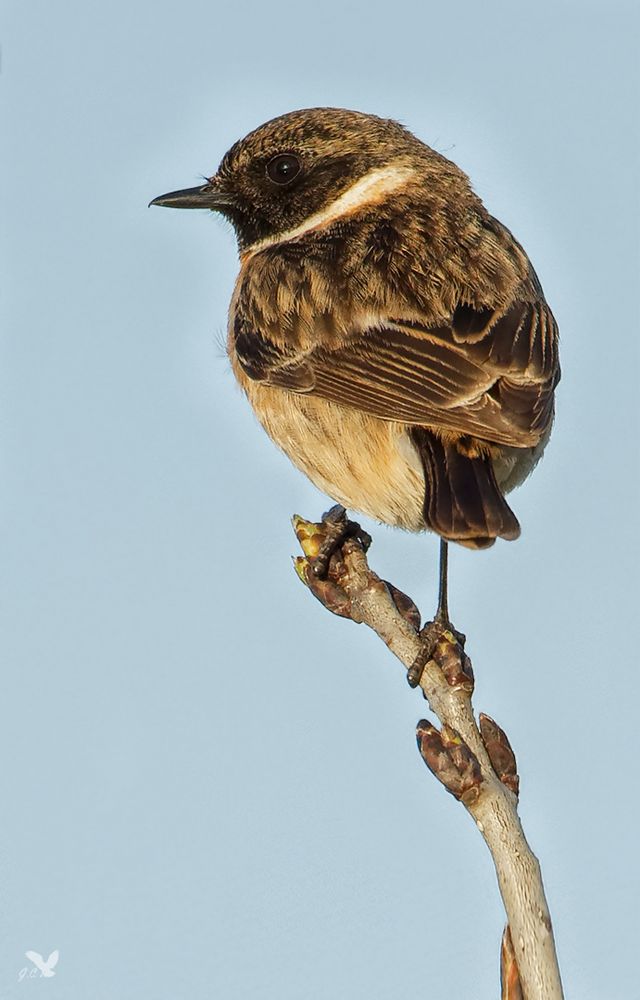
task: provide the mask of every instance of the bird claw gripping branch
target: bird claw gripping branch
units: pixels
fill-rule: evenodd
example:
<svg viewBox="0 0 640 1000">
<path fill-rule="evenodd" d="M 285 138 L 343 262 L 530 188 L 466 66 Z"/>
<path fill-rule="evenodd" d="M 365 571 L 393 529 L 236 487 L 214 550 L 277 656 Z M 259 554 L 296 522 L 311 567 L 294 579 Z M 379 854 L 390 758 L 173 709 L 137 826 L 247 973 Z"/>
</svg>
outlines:
<svg viewBox="0 0 640 1000">
<path fill-rule="evenodd" d="M 474 677 L 470 659 L 464 652 L 465 636 L 453 628 L 449 622 L 445 623 L 435 620 L 426 623 L 420 632 L 422 647 L 415 660 L 409 669 L 407 679 L 410 686 L 415 687 L 419 686 L 425 664 L 432 659 L 441 669 L 449 685 L 453 687 L 461 687 L 471 693 L 474 686 Z"/>
<path fill-rule="evenodd" d="M 366 553 L 371 543 L 371 538 L 358 524 L 347 519 L 345 509 L 337 505 L 324 515 L 321 522 L 310 522 L 297 515 L 292 518 L 295 532 L 304 554 L 294 558 L 294 567 L 299 578 L 328 610 L 337 615 L 360 621 L 345 585 L 348 579 L 348 568 L 344 559 L 355 546 Z M 405 594 L 368 569 L 368 585 L 386 587 L 398 610 L 417 632 L 420 628 L 421 616 L 413 601 Z"/>
<path fill-rule="evenodd" d="M 321 531 L 315 534 L 319 540 L 316 554 L 310 558 L 310 572 L 318 578 L 325 578 L 333 555 L 348 538 L 357 538 L 365 552 L 371 544 L 371 537 L 363 531 L 357 522 L 350 521 L 347 517 L 345 508 L 337 503 L 321 516 Z"/>
</svg>

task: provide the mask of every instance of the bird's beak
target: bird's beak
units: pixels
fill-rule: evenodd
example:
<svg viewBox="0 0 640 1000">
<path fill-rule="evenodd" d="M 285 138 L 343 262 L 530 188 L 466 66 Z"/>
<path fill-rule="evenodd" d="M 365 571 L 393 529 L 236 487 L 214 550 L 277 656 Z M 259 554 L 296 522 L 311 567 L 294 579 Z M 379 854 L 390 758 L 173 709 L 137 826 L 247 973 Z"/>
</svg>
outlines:
<svg viewBox="0 0 640 1000">
<path fill-rule="evenodd" d="M 188 209 L 207 209 L 213 211 L 221 210 L 230 205 L 231 200 L 228 194 L 224 192 L 216 182 L 216 177 L 202 186 L 170 192 L 157 197 L 149 203 L 149 207 L 154 206 Z"/>
</svg>

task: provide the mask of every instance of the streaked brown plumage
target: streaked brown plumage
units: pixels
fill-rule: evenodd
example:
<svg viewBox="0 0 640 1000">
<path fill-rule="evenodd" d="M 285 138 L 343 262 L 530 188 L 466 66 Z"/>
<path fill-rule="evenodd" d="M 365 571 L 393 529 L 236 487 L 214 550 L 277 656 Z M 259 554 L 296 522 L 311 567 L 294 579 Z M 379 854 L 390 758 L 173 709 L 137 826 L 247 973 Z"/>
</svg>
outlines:
<svg viewBox="0 0 640 1000">
<path fill-rule="evenodd" d="M 242 263 L 230 307 L 228 348 L 233 370 L 266 431 L 312 481 L 336 501 L 384 522 L 415 531 L 429 529 L 469 547 L 487 547 L 498 537 L 514 539 L 521 530 L 503 495 L 526 478 L 538 460 L 550 434 L 559 370 L 556 325 L 528 257 L 509 231 L 488 213 L 461 170 L 394 122 L 338 109 L 296 111 L 267 123 L 231 148 L 214 177 L 202 187 L 163 196 L 154 203 L 177 207 L 202 207 L 223 212 L 235 225 Z"/>
</svg>

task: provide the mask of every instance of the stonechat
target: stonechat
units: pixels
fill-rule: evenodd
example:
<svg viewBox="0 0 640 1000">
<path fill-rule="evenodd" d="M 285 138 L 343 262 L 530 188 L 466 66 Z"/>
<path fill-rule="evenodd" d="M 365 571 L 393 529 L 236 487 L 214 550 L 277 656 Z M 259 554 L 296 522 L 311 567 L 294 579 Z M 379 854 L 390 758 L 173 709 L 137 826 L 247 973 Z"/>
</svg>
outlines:
<svg viewBox="0 0 640 1000">
<path fill-rule="evenodd" d="M 395 121 L 337 108 L 297 110 L 268 122 L 237 142 L 225 155 L 217 172 L 200 186 L 163 195 L 151 204 L 177 208 L 199 208 L 219 212 L 234 225 L 241 267 L 230 304 L 228 346 L 233 371 L 267 433 L 322 491 L 344 506 L 411 531 L 429 530 L 470 548 L 488 548 L 497 538 L 516 539 L 521 528 L 504 495 L 529 476 L 549 439 L 554 413 L 554 391 L 560 376 L 557 326 L 529 258 L 508 229 L 488 213 L 463 171 Z"/>
</svg>

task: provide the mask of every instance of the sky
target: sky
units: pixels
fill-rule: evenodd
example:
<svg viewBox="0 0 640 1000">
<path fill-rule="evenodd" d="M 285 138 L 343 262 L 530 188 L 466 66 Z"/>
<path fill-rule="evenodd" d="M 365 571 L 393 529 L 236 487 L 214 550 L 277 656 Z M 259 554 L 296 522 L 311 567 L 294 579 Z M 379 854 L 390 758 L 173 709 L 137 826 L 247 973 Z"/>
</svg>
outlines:
<svg viewBox="0 0 640 1000">
<path fill-rule="evenodd" d="M 638 427 L 638 12 L 632 2 L 398 2 L 239 3 L 9 0 L 0 19 L 1 253 L 0 559 L 2 690 L 0 728 L 0 999 L 172 1000 L 176 997 L 278 1000 L 395 1000 L 404 996 L 495 998 L 503 912 L 487 850 L 465 812 L 430 776 L 415 750 L 415 723 L 428 709 L 375 635 L 327 614 L 298 582 L 289 559 L 297 551 L 289 516 L 317 517 L 329 503 L 268 441 L 234 383 L 222 346 L 237 257 L 231 228 L 214 215 L 147 209 L 150 199 L 210 175 L 231 143 L 266 119 L 301 106 L 337 105 L 397 118 L 464 169 L 487 206 L 526 246 L 559 323 L 563 371 L 553 438 L 536 473 L 510 500 L 523 527 L 521 540 L 480 553 L 455 548 L 451 555 L 451 617 L 466 634 L 477 680 L 475 704 L 505 727 L 519 760 L 522 824 L 543 871 L 567 996 L 590 1000 L 627 1000 L 637 988 L 637 783 Z M 430 614 L 436 602 L 437 542 L 363 520 L 374 537 L 370 564 Z M 26 951 L 60 954 L 54 977 L 35 978 Z"/>
</svg>

